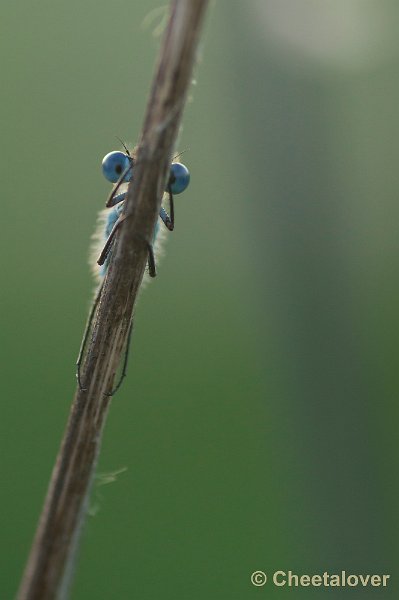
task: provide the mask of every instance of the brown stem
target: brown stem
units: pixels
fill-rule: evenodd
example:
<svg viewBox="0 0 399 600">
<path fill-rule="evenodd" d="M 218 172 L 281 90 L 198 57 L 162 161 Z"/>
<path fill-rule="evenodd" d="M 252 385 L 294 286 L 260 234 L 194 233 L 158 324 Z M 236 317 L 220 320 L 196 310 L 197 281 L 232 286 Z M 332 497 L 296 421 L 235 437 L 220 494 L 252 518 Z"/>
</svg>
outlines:
<svg viewBox="0 0 399 600">
<path fill-rule="evenodd" d="M 99 302 L 99 308 L 93 326 L 93 336 L 82 369 L 82 380 L 87 390 L 77 390 L 59 453 L 56 461 L 42 512 L 18 595 L 18 600 L 56 600 L 67 599 L 81 530 L 85 519 L 90 488 L 100 447 L 103 428 L 110 400 L 107 394 L 111 389 L 117 368 L 119 364 L 147 259 L 147 240 L 151 239 L 159 210 L 192 73 L 200 31 L 208 0 L 173 0 L 148 105 L 138 150 L 134 181 L 130 184 L 124 207 L 125 220 L 118 233 Z"/>
</svg>

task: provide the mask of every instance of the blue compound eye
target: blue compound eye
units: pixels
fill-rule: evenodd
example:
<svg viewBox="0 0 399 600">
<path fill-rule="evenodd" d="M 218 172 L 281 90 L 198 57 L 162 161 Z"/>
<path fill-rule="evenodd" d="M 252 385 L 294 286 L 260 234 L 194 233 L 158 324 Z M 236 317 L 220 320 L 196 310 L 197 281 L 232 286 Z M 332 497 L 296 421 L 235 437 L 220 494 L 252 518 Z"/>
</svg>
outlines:
<svg viewBox="0 0 399 600">
<path fill-rule="evenodd" d="M 184 191 L 187 187 L 189 183 L 190 179 L 190 175 L 189 171 L 186 166 L 180 163 L 172 163 L 170 170 L 170 176 L 168 184 L 173 195 L 178 194 Z M 169 191 L 167 187 L 167 191 Z"/>
<path fill-rule="evenodd" d="M 107 154 L 103 159 L 102 164 L 103 174 L 110 182 L 115 183 L 119 180 L 120 176 L 122 175 L 132 162 L 128 155 L 120 151 L 114 151 Z M 128 182 L 132 177 L 132 168 L 126 174 L 123 180 L 124 182 Z"/>
</svg>

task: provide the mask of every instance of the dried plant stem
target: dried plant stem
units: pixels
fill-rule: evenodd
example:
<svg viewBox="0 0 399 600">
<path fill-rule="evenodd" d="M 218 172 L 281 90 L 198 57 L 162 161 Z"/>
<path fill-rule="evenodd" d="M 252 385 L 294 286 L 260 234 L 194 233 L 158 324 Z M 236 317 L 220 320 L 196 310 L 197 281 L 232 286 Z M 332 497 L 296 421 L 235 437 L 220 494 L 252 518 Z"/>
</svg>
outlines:
<svg viewBox="0 0 399 600">
<path fill-rule="evenodd" d="M 18 595 L 18 600 L 56 600 L 67 599 L 81 530 L 85 519 L 89 493 L 101 442 L 102 432 L 110 400 L 109 394 L 121 358 L 131 318 L 147 260 L 146 240 L 150 240 L 156 222 L 193 69 L 200 30 L 208 0 L 172 0 L 169 22 L 165 33 L 139 145 L 134 180 L 130 185 L 124 208 L 125 220 L 120 228 L 102 291 L 98 310 L 93 327 L 93 336 L 82 369 L 82 380 L 88 389 L 76 392 L 63 440 L 56 462 L 33 544 Z"/>
</svg>

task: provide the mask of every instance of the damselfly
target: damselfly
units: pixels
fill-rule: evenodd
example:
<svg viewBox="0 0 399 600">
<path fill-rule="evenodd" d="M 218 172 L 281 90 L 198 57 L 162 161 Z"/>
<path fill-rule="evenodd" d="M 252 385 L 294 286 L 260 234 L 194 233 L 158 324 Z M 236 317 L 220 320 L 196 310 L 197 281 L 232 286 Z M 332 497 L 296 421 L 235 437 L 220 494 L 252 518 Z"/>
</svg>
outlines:
<svg viewBox="0 0 399 600">
<path fill-rule="evenodd" d="M 123 221 L 122 211 L 127 192 L 127 184 L 134 178 L 135 154 L 131 154 L 124 145 L 125 152 L 119 151 L 112 151 L 105 156 L 102 162 L 103 175 L 111 182 L 115 184 L 106 203 L 106 209 L 100 212 L 98 225 L 91 254 L 93 258 L 94 252 L 97 259 L 95 274 L 100 283 L 87 323 L 77 361 L 77 378 L 80 390 L 84 390 L 81 379 L 81 366 L 93 319 L 95 315 L 101 293 L 103 279 L 106 273 L 110 252 L 115 238 L 115 234 Z M 169 199 L 169 213 L 161 206 L 159 217 L 155 226 L 152 243 L 147 242 L 148 252 L 148 273 L 151 278 L 156 276 L 155 256 L 161 235 L 160 227 L 162 222 L 169 231 L 174 231 L 174 196 L 184 191 L 188 186 L 190 179 L 190 174 L 186 166 L 178 162 L 172 162 L 170 172 L 165 191 Z M 128 334 L 121 376 L 116 386 L 110 393 L 111 396 L 118 390 L 126 374 L 130 342 L 133 324 L 131 318 Z"/>
</svg>

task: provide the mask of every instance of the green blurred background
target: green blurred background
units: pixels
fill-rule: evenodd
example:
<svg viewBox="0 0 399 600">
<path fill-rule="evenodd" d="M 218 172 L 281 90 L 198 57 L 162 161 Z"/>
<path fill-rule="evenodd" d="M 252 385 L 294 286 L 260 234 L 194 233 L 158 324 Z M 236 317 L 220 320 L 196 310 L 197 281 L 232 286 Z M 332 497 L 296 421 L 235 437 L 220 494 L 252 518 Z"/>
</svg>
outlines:
<svg viewBox="0 0 399 600">
<path fill-rule="evenodd" d="M 398 199 L 399 5 L 393 0 L 219 0 L 210 7 L 180 144 L 193 178 L 190 189 L 176 200 L 177 225 L 156 279 L 142 294 L 137 311 L 134 343 L 127 380 L 111 405 L 89 517 L 84 533 L 72 599 L 222 599 L 343 597 L 349 590 L 254 588 L 249 579 L 253 570 L 292 570 L 299 573 L 337 572 L 391 573 L 390 588 L 350 589 L 351 598 L 373 597 L 397 598 L 398 387 L 399 209 Z M 110 188 L 99 170 L 103 154 L 118 147 L 117 135 L 134 144 L 139 134 L 159 43 L 153 34 L 160 17 L 143 29 L 144 18 L 160 5 L 154 0 L 101 2 L 20 1 L 1 4 L 1 175 L 3 200 L 2 261 L 2 390 L 1 599 L 13 598 L 24 565 L 75 388 L 74 365 L 93 287 L 87 259 L 89 239 Z M 118 471 L 115 482 L 103 486 L 105 476 Z"/>
</svg>

